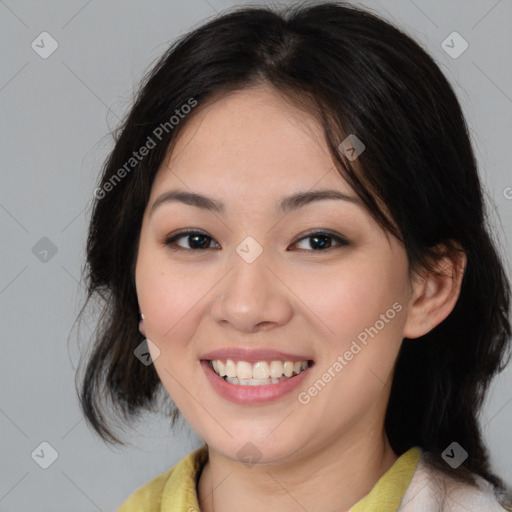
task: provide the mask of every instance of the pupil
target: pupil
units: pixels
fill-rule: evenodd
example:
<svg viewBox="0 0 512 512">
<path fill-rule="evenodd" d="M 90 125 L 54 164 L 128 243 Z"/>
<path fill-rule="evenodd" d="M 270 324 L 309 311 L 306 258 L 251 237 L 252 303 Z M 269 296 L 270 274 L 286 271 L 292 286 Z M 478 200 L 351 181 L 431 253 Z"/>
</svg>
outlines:
<svg viewBox="0 0 512 512">
<path fill-rule="evenodd" d="M 313 249 L 320 249 L 330 245 L 329 243 L 325 242 L 326 238 L 329 241 L 330 237 L 325 235 L 321 235 L 319 236 L 315 236 L 311 237 L 315 242 L 315 244 L 317 244 L 321 247 L 317 247 L 311 244 L 310 244 Z"/>
<path fill-rule="evenodd" d="M 192 235 L 189 237 L 189 241 L 191 238 L 193 241 L 191 245 L 194 247 L 198 247 L 201 248 L 208 245 L 208 243 L 207 242 L 205 245 L 204 240 L 209 238 L 203 235 Z M 203 243 L 196 243 L 196 241 L 202 239 L 203 239 Z"/>
</svg>

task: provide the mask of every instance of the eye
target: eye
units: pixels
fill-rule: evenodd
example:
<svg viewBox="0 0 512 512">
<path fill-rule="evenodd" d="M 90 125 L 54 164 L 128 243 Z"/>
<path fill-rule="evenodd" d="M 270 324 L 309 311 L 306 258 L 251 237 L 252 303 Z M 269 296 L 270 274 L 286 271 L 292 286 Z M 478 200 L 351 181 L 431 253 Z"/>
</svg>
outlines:
<svg viewBox="0 0 512 512">
<path fill-rule="evenodd" d="M 219 244 L 215 243 L 213 238 L 206 233 L 201 231 L 191 229 L 187 229 L 179 232 L 168 237 L 164 240 L 164 245 L 168 246 L 173 250 L 194 250 L 194 251 L 213 248 L 219 248 Z M 330 249 L 335 249 L 337 244 L 341 247 L 349 245 L 349 242 L 339 235 L 325 231 L 312 231 L 292 244 L 296 245 L 309 239 L 309 243 L 306 248 L 302 247 L 301 250 L 310 250 L 324 252 Z M 176 242 L 181 239 L 186 239 L 185 246 Z M 213 247 L 211 245 L 212 241 L 214 243 Z"/>
<path fill-rule="evenodd" d="M 210 243 L 214 240 L 205 233 L 197 230 L 188 229 L 182 231 L 167 238 L 165 240 L 164 244 L 174 250 L 187 249 L 191 250 L 206 249 L 211 248 Z M 188 247 L 184 247 L 179 244 L 175 244 L 179 247 L 171 247 L 178 240 L 183 238 L 187 240 Z"/>
<path fill-rule="evenodd" d="M 340 246 L 345 246 L 349 245 L 349 242 L 339 235 L 330 232 L 322 231 L 317 231 L 313 232 L 310 232 L 293 244 L 296 245 L 300 242 L 305 241 L 309 239 L 309 243 L 306 242 L 305 245 L 310 249 L 306 248 L 305 250 L 311 249 L 315 251 L 325 252 L 330 249 L 334 249 L 337 247 L 333 247 L 333 241 Z M 304 250 L 304 247 L 300 249 Z"/>
</svg>

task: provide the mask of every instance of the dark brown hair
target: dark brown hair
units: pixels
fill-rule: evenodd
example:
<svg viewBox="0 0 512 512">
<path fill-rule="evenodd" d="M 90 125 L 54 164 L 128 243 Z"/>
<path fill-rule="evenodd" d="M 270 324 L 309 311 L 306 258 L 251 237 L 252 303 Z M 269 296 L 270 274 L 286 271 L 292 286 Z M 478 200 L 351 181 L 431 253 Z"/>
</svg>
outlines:
<svg viewBox="0 0 512 512">
<path fill-rule="evenodd" d="M 145 366 L 134 355 L 134 349 L 144 340 L 138 329 L 138 305 L 134 279 L 139 233 L 153 180 L 172 143 L 193 113 L 181 116 L 194 100 L 200 107 L 215 95 L 260 84 L 271 85 L 296 104 L 313 113 L 321 123 L 336 166 L 380 225 L 403 242 L 411 270 L 434 269 L 439 257 L 461 250 L 467 255 L 467 264 L 457 305 L 444 321 L 418 340 L 404 339 L 397 361 L 385 423 L 386 432 L 394 452 L 400 454 L 415 445 L 431 453 L 443 471 L 471 480 L 470 472 L 478 474 L 503 490 L 503 484 L 491 471 L 477 417 L 491 379 L 508 363 L 511 330 L 509 321 L 510 285 L 487 225 L 483 192 L 466 124 L 454 91 L 432 58 L 406 34 L 372 13 L 337 2 L 290 7 L 282 12 L 264 8 L 240 8 L 209 21 L 173 44 L 146 76 L 130 112 L 115 135 L 115 146 L 104 166 L 90 224 L 85 272 L 89 298 L 98 297 L 103 308 L 85 370 L 77 387 L 83 412 L 91 425 L 105 441 L 123 444 L 110 427 L 114 416 L 127 422 L 154 404 L 161 385 L 153 365 Z M 357 171 L 337 147 L 348 134 L 355 134 L 367 147 L 357 160 L 362 169 Z M 455 440 L 470 454 L 467 461 L 454 472 L 440 458 L 442 451 Z M 140 161 L 126 167 L 134 152 L 155 138 L 155 146 Z M 173 425 L 178 413 L 169 401 Z M 173 114 L 181 117 L 177 123 L 169 122 Z M 378 205 L 386 206 L 390 217 Z"/>
</svg>

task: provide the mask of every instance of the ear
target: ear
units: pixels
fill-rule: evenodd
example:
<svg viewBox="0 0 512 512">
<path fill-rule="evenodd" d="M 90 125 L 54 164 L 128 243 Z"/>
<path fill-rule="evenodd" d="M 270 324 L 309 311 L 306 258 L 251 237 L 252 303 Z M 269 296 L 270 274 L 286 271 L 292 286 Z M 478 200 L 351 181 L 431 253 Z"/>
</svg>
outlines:
<svg viewBox="0 0 512 512">
<path fill-rule="evenodd" d="M 434 271 L 430 272 L 425 270 L 420 273 L 416 273 L 412 281 L 412 291 L 407 310 L 407 317 L 402 336 L 410 339 L 417 338 L 426 334 L 443 321 L 452 311 L 459 297 L 463 277 L 467 261 L 463 250 L 459 249 L 456 253 L 446 254 L 436 263 Z"/>
<path fill-rule="evenodd" d="M 144 323 L 144 318 L 145 320 L 144 314 L 140 313 L 140 310 L 139 313 L 139 330 L 142 335 L 146 338 L 146 333 Z"/>
</svg>

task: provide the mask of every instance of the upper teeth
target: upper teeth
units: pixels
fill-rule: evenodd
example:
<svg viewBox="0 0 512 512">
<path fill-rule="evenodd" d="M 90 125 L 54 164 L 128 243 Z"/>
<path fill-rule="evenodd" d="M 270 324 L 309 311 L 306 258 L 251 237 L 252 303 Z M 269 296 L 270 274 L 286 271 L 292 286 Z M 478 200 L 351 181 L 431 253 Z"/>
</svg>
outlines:
<svg viewBox="0 0 512 512">
<path fill-rule="evenodd" d="M 235 362 L 229 358 L 224 364 L 222 360 L 212 360 L 211 363 L 216 373 L 222 377 L 226 376 L 230 378 L 236 377 L 240 379 L 269 379 L 267 378 L 278 379 L 284 376 L 291 377 L 293 373 L 298 374 L 309 366 L 307 361 L 300 361 L 296 362 L 275 360 L 270 362 L 261 361 L 251 364 L 250 362 L 242 361 Z"/>
</svg>

